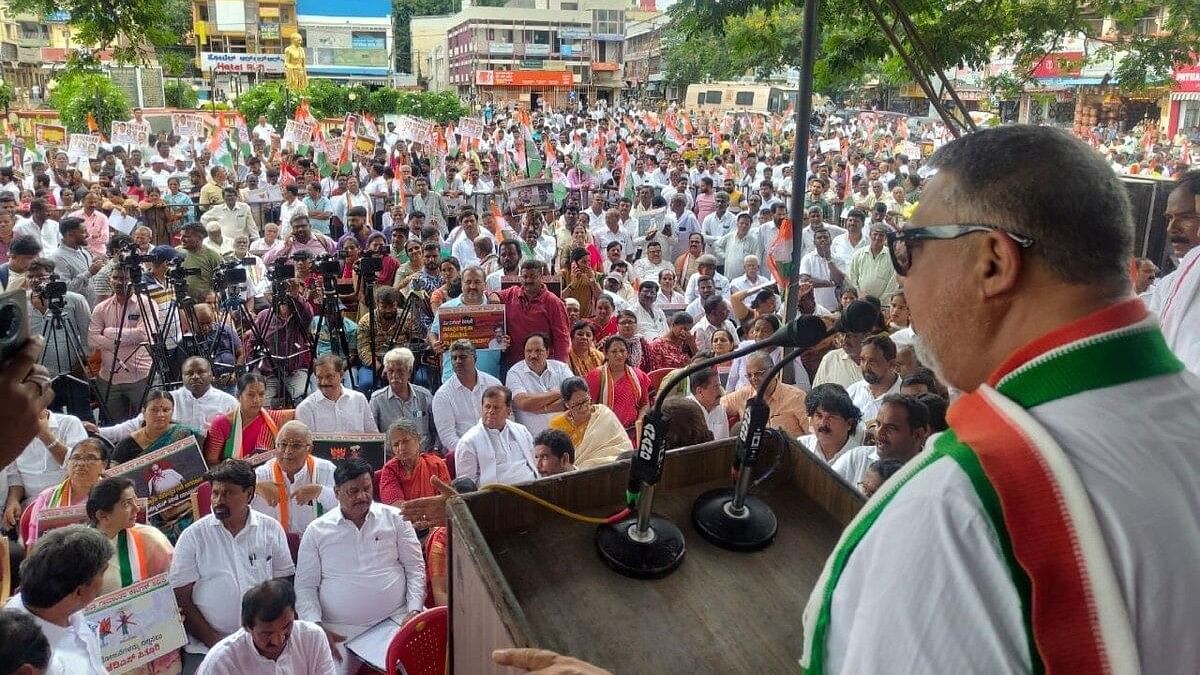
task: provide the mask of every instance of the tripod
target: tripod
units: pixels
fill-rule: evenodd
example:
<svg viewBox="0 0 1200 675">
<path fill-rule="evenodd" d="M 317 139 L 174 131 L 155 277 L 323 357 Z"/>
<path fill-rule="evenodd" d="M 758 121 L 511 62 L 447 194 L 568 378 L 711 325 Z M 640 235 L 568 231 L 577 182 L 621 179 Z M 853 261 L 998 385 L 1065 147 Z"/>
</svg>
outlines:
<svg viewBox="0 0 1200 675">
<path fill-rule="evenodd" d="M 328 330 L 328 339 L 331 353 L 338 355 L 348 364 L 354 355 L 350 348 L 340 307 L 336 286 L 336 278 L 331 274 L 322 274 L 321 299 L 321 312 L 318 317 L 309 348 L 314 360 L 318 357 L 317 353 L 323 328 Z M 311 384 L 311 379 L 305 384 L 304 394 L 308 395 Z M 357 370 L 351 373 L 351 381 L 356 382 Z"/>
<path fill-rule="evenodd" d="M 293 409 L 295 401 L 290 392 L 285 374 L 287 361 L 312 349 L 308 341 L 303 345 L 295 345 L 301 347 L 301 351 L 280 356 L 268 346 L 267 331 L 273 325 L 278 324 L 277 328 L 270 333 L 271 337 L 284 330 L 291 321 L 301 321 L 301 313 L 297 311 L 296 299 L 286 292 L 283 279 L 279 279 L 273 284 L 271 293 L 272 301 L 262 327 L 255 318 L 250 316 L 244 305 L 239 303 L 238 313 L 244 318 L 249 320 L 250 329 L 261 357 L 257 361 L 265 360 L 269 362 L 284 394 L 285 407 Z M 279 310 L 286 301 L 290 311 L 289 317 L 282 322 L 278 322 Z M 307 326 L 301 325 L 302 333 L 307 333 Z M 307 395 L 307 382 L 303 393 Z"/>
<path fill-rule="evenodd" d="M 62 396 L 66 399 L 65 404 L 71 414 L 78 416 L 82 419 L 91 419 L 91 400 L 99 400 L 99 393 L 93 380 L 87 377 L 87 353 L 83 346 L 77 328 L 72 320 L 63 313 L 65 303 L 62 297 L 42 298 L 50 315 L 49 320 L 43 326 L 42 335 L 46 345 L 39 362 L 45 367 L 47 358 L 53 349 L 55 371 L 60 373 L 51 380 L 52 387 L 61 380 L 67 388 Z M 77 399 L 71 391 L 76 385 L 88 389 L 87 400 L 80 405 L 76 405 Z M 60 343 L 58 336 L 60 332 L 65 335 L 65 343 Z M 76 371 L 84 377 L 76 376 Z"/>
</svg>

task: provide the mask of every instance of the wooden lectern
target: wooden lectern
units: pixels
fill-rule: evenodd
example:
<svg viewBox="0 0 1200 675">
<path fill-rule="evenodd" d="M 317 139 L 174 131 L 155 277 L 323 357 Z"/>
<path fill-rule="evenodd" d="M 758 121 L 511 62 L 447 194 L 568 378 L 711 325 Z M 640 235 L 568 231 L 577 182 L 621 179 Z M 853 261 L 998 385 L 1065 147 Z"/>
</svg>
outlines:
<svg viewBox="0 0 1200 675">
<path fill-rule="evenodd" d="M 705 542 L 690 524 L 690 512 L 697 496 L 708 489 L 731 486 L 734 439 L 674 450 L 667 454 L 662 479 L 655 492 L 654 510 L 682 528 L 688 549 L 682 567 L 663 579 L 644 581 L 621 576 L 602 563 L 594 544 L 596 528 L 564 518 L 512 494 L 482 491 L 449 500 L 450 552 L 451 668 L 456 675 L 513 672 L 491 664 L 491 650 L 506 647 L 540 647 L 574 656 L 611 670 L 617 675 L 797 672 L 802 646 L 802 613 L 810 592 L 845 525 L 852 519 L 865 500 L 820 460 L 793 441 L 773 475 L 751 493 L 768 502 L 780 521 L 774 544 L 755 553 L 732 553 Z M 621 509 L 630 469 L 628 460 L 522 485 L 536 495 L 575 512 L 605 517 Z M 776 462 L 778 447 L 763 452 L 755 475 L 760 475 Z"/>
</svg>

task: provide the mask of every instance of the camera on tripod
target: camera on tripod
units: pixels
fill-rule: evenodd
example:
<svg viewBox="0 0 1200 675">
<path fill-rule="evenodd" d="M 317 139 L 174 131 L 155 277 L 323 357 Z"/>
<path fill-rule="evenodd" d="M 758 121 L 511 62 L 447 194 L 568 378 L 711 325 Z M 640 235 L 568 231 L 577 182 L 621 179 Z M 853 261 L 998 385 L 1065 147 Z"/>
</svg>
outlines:
<svg viewBox="0 0 1200 675">
<path fill-rule="evenodd" d="M 45 281 L 33 287 L 33 292 L 45 302 L 49 307 L 62 307 L 65 302 L 65 295 L 67 291 L 67 285 L 65 281 L 62 281 L 56 273 L 51 272 Z"/>
<path fill-rule="evenodd" d="M 383 263 L 383 254 L 367 249 L 362 251 L 361 256 L 354 264 L 355 272 L 361 277 L 374 278 L 367 275 L 374 275 L 382 271 Z"/>
<path fill-rule="evenodd" d="M 318 256 L 314 259 L 315 268 L 317 272 L 323 276 L 340 277 L 342 273 L 342 260 L 346 259 L 347 255 L 345 250 L 337 253 Z"/>
<path fill-rule="evenodd" d="M 222 291 L 228 286 L 247 283 L 248 278 L 247 270 L 243 265 L 255 263 L 254 258 L 246 258 L 227 262 L 220 265 L 214 271 L 212 284 L 214 289 L 218 292 Z"/>
<path fill-rule="evenodd" d="M 296 277 L 296 267 L 291 257 L 281 257 L 272 262 L 268 270 L 268 278 L 273 282 L 283 282 Z"/>
<path fill-rule="evenodd" d="M 188 276 L 197 276 L 201 274 L 200 268 L 184 268 L 180 262 L 176 262 L 173 266 L 169 267 L 167 271 L 167 277 L 170 282 L 176 284 L 186 284 Z"/>
</svg>

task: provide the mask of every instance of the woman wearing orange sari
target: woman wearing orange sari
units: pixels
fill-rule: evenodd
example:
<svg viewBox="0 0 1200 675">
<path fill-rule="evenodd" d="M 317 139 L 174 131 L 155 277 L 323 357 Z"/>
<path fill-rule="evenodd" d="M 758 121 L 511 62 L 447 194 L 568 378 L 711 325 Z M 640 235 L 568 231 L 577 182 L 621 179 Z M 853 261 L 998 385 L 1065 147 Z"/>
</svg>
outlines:
<svg viewBox="0 0 1200 675">
<path fill-rule="evenodd" d="M 604 355 L 595 347 L 593 338 L 594 329 L 590 321 L 580 320 L 572 324 L 571 335 L 571 343 L 568 355 L 568 364 L 574 374 L 580 377 L 586 377 L 590 372 L 603 363 Z"/>
<path fill-rule="evenodd" d="M 239 379 L 237 393 L 239 405 L 226 414 L 215 418 L 209 428 L 204 449 L 205 459 L 210 467 L 222 461 L 232 458 L 245 458 L 274 448 L 275 436 L 280 426 L 294 418 L 294 410 L 269 410 L 263 407 L 266 394 L 266 380 L 260 373 L 248 372 Z"/>
</svg>

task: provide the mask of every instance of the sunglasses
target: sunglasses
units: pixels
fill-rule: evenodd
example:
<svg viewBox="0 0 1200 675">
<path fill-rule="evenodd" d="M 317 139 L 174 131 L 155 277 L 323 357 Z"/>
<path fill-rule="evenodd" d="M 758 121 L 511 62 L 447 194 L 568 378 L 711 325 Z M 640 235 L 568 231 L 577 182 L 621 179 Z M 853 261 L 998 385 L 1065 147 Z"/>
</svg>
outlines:
<svg viewBox="0 0 1200 675">
<path fill-rule="evenodd" d="M 997 231 L 1002 232 L 1024 249 L 1031 247 L 1036 242 L 1033 238 L 1006 230 L 997 226 L 980 224 L 950 224 L 926 227 L 908 228 L 901 230 L 889 230 L 886 234 L 886 242 L 893 267 L 898 276 L 906 276 L 912 267 L 913 248 L 917 242 L 925 240 L 952 240 L 972 233 Z"/>
</svg>

